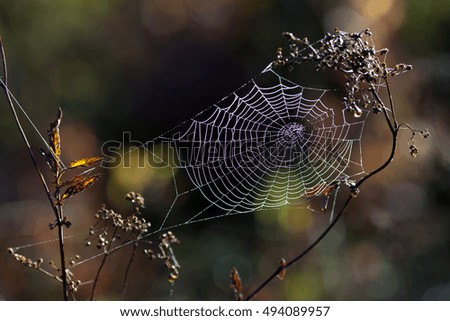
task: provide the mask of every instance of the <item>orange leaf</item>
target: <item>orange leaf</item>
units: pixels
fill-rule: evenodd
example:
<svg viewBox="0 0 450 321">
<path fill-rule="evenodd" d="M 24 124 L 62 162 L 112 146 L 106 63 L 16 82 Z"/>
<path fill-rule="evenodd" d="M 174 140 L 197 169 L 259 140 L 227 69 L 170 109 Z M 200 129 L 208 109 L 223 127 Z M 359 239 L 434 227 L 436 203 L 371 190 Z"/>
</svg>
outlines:
<svg viewBox="0 0 450 321">
<path fill-rule="evenodd" d="M 102 160 L 102 157 L 92 157 L 88 158 L 84 158 L 72 161 L 71 163 L 70 161 L 69 167 L 70 169 L 80 167 L 84 167 L 92 165 Z"/>
<path fill-rule="evenodd" d="M 233 267 L 230 274 L 230 287 L 234 290 L 235 298 L 240 301 L 243 299 L 243 284 L 236 267 Z"/>
<path fill-rule="evenodd" d="M 278 279 L 283 280 L 284 280 L 284 278 L 286 274 L 286 265 L 287 263 L 285 259 L 281 259 L 280 262 L 280 268 L 284 268 L 279 272 L 278 276 L 277 274 Z"/>
<path fill-rule="evenodd" d="M 76 176 L 73 180 L 73 182 L 71 186 L 66 189 L 66 190 L 61 197 L 61 198 L 57 203 L 57 205 L 61 205 L 63 201 L 75 195 L 76 194 L 81 192 L 87 188 L 91 187 L 98 179 L 101 175 L 101 174 L 97 173 L 99 174 L 88 175 L 90 176 L 84 177 Z"/>
</svg>

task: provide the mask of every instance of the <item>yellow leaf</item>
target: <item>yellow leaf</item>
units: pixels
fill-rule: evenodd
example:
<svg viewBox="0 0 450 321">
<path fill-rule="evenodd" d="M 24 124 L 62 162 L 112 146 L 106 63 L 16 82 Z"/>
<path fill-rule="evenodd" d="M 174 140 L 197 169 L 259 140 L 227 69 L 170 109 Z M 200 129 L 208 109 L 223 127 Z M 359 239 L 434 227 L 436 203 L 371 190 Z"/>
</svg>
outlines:
<svg viewBox="0 0 450 321">
<path fill-rule="evenodd" d="M 62 112 L 61 108 L 59 108 L 57 117 L 50 125 L 50 129 L 48 132 L 50 144 L 50 147 L 53 152 L 54 156 L 57 158 L 59 158 L 61 154 L 61 142 L 59 130 L 59 127 L 61 123 L 62 116 Z"/>
<path fill-rule="evenodd" d="M 97 173 L 99 174 L 88 175 L 90 176 L 84 177 L 76 176 L 73 180 L 73 182 L 71 186 L 67 188 L 65 192 L 63 194 L 60 199 L 56 204 L 61 205 L 63 201 L 86 189 L 87 188 L 91 187 L 98 179 L 101 175 L 101 174 Z"/>
<path fill-rule="evenodd" d="M 84 158 L 72 161 L 69 165 L 69 169 L 70 168 L 84 167 L 92 165 L 102 160 L 102 157 L 93 157 L 89 158 Z"/>
</svg>

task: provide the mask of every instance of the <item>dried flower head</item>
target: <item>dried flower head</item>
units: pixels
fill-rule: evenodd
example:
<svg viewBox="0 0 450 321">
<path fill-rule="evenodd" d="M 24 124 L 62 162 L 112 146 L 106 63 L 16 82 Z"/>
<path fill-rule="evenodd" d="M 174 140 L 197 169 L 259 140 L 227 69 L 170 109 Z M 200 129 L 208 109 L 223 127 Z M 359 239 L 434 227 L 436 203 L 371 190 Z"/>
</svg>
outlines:
<svg viewBox="0 0 450 321">
<path fill-rule="evenodd" d="M 316 70 L 331 69 L 342 73 L 346 80 L 345 86 L 346 94 L 344 98 L 344 104 L 347 110 L 353 111 L 356 117 L 361 116 L 364 110 L 371 109 L 374 113 L 378 113 L 385 107 L 383 102 L 376 93 L 377 89 L 383 80 L 397 75 L 412 69 L 411 65 L 401 63 L 389 68 L 384 61 L 389 50 L 385 48 L 377 50 L 374 45 L 371 32 L 367 29 L 358 33 L 350 33 L 335 29 L 334 33 L 328 33 L 320 40 L 311 44 L 307 38 L 299 38 L 290 33 L 282 33 L 289 41 L 289 53 L 284 56 L 282 48 L 278 48 L 274 66 L 287 66 L 292 69 L 296 65 L 306 62 L 316 63 Z"/>
<path fill-rule="evenodd" d="M 125 199 L 131 201 L 135 214 L 141 214 L 140 210 L 144 208 L 145 208 L 145 201 L 141 194 L 134 192 L 130 192 L 126 194 Z"/>
<path fill-rule="evenodd" d="M 166 267 L 169 271 L 169 282 L 174 282 L 179 276 L 179 270 L 181 267 L 176 258 L 173 250 L 172 245 L 180 243 L 176 236 L 170 231 L 166 233 L 162 234 L 159 239 L 159 243 L 158 247 L 160 252 L 156 254 L 153 250 L 149 249 L 144 249 L 144 254 L 148 256 L 151 259 L 162 259 Z"/>
</svg>

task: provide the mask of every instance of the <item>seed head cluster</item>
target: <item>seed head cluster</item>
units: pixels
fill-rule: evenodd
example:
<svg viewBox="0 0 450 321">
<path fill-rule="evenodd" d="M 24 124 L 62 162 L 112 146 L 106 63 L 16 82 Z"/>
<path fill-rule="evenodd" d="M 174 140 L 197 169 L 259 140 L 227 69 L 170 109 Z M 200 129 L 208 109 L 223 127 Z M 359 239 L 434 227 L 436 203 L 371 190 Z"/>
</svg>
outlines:
<svg viewBox="0 0 450 321">
<path fill-rule="evenodd" d="M 369 29 L 356 33 L 350 33 L 335 29 L 334 33 L 328 33 L 320 40 L 311 44 L 307 38 L 299 38 L 288 32 L 283 34 L 289 41 L 289 53 L 285 55 L 282 48 L 278 48 L 274 66 L 287 66 L 291 69 L 296 65 L 306 62 L 315 62 L 317 70 L 331 69 L 341 72 L 346 78 L 344 104 L 346 109 L 354 112 L 355 117 L 361 116 L 363 111 L 369 108 L 377 114 L 385 107 L 382 101 L 376 93 L 377 89 L 388 77 L 392 77 L 412 69 L 412 66 L 401 63 L 389 68 L 384 61 L 389 49 L 376 49 Z"/>
</svg>

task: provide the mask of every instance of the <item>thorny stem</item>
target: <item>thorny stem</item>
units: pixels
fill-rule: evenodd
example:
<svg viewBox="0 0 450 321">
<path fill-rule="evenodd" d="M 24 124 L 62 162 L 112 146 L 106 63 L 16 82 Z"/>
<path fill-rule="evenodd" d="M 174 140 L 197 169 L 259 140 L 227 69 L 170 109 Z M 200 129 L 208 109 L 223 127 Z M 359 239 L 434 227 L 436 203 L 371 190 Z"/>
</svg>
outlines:
<svg viewBox="0 0 450 321">
<path fill-rule="evenodd" d="M 246 302 L 252 299 L 264 288 L 283 271 L 290 267 L 301 259 L 320 243 L 320 242 L 332 229 L 347 209 L 354 198 L 351 194 L 347 199 L 342 208 L 327 228 L 319 235 L 317 239 L 295 257 L 285 264 L 281 265 L 264 281 L 252 292 L 245 298 Z M 383 108 L 385 119 L 391 131 L 392 137 L 392 146 L 390 155 L 384 163 L 374 170 L 362 178 L 355 184 L 354 188 L 357 189 L 367 180 L 385 169 L 393 161 L 396 151 L 398 134 L 399 130 L 403 124 L 399 126 L 395 116 L 392 97 L 387 79 L 385 81 L 388 89 L 389 103 L 392 111 L 394 124 L 393 125 L 384 107 Z M 376 93 L 375 98 L 380 99 Z"/>
<path fill-rule="evenodd" d="M 7 84 L 7 79 L 8 73 L 6 59 L 6 55 L 4 49 L 3 42 L 0 35 L 0 47 L 4 80 L 0 80 L 0 86 L 4 89 L 10 109 L 13 115 L 13 117 L 23 139 L 34 166 L 45 191 L 51 207 L 55 215 L 58 228 L 58 233 L 61 264 L 63 293 L 64 300 L 68 300 L 68 294 L 67 273 L 65 263 L 64 241 L 62 217 L 62 210 L 59 205 L 58 208 L 53 201 L 49 188 L 41 171 L 24 130 L 19 119 L 10 94 Z"/>
</svg>

